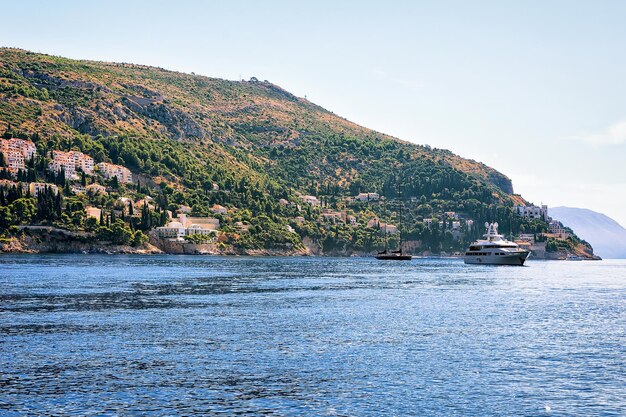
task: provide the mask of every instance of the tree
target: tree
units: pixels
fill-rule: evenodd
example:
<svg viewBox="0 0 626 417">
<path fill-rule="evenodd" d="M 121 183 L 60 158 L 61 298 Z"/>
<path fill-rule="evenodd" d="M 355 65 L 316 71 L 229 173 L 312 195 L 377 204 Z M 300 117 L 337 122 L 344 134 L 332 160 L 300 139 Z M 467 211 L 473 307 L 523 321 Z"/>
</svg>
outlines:
<svg viewBox="0 0 626 417">
<path fill-rule="evenodd" d="M 32 220 L 36 213 L 35 201 L 31 198 L 21 198 L 16 200 L 9 206 L 12 213 L 15 213 L 17 224 L 27 224 Z"/>
<path fill-rule="evenodd" d="M 132 240 L 132 246 L 140 246 L 146 243 L 149 239 L 147 235 L 142 232 L 142 231 L 139 230 L 134 233 Z"/>
<path fill-rule="evenodd" d="M 15 220 L 11 210 L 10 207 L 4 206 L 0 206 L 0 229 L 5 230 L 10 226 L 13 225 Z"/>
<path fill-rule="evenodd" d="M 110 228 L 111 230 L 111 240 L 114 244 L 125 245 L 130 243 L 134 236 L 132 231 L 128 225 L 120 219 L 116 219 L 112 224 Z"/>
</svg>

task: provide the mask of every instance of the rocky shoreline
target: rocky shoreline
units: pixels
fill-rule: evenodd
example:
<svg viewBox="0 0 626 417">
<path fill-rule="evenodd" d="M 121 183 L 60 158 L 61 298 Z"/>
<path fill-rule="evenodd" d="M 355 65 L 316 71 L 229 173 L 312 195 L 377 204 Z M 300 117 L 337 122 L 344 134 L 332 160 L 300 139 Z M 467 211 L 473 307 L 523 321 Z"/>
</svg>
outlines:
<svg viewBox="0 0 626 417">
<path fill-rule="evenodd" d="M 200 244 L 166 241 L 150 235 L 150 241 L 140 246 L 116 245 L 111 243 L 94 240 L 91 234 L 84 232 L 76 232 L 45 226 L 21 226 L 19 235 L 0 240 L 0 253 L 30 254 L 43 253 L 120 254 L 139 254 L 143 255 L 160 254 L 210 255 L 223 256 L 324 256 L 347 257 L 370 257 L 373 253 L 341 251 L 334 251 L 328 254 L 322 253 L 316 245 L 310 240 L 305 240 L 305 249 L 241 249 L 230 246 L 221 246 L 214 243 Z M 568 254 L 559 252 L 550 253 L 539 250 L 533 250 L 533 259 L 552 260 L 565 260 Z M 575 254 L 586 260 L 602 260 L 598 256 L 580 250 Z M 442 256 L 425 252 L 414 257 L 440 257 L 459 258 L 463 255 L 452 255 Z"/>
</svg>

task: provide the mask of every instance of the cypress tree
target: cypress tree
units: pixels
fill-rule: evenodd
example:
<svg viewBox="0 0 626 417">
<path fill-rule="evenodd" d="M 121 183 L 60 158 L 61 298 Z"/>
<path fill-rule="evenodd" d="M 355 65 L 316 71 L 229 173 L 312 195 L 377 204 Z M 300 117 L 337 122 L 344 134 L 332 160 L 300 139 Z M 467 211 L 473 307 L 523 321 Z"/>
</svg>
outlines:
<svg viewBox="0 0 626 417">
<path fill-rule="evenodd" d="M 57 178 L 57 183 L 58 185 L 62 185 L 65 184 L 66 180 L 65 172 L 64 168 L 61 168 Z"/>
</svg>

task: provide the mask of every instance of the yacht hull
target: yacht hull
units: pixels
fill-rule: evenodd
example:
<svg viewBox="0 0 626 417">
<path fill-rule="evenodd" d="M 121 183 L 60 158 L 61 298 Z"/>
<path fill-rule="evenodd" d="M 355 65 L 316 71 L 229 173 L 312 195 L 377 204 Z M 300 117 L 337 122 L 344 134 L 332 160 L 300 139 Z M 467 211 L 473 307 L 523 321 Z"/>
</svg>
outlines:
<svg viewBox="0 0 626 417">
<path fill-rule="evenodd" d="M 520 252 L 515 254 L 505 255 L 497 255 L 491 254 L 484 256 L 465 256 L 463 261 L 467 264 L 499 265 L 523 266 L 527 258 L 528 258 L 529 252 Z"/>
</svg>

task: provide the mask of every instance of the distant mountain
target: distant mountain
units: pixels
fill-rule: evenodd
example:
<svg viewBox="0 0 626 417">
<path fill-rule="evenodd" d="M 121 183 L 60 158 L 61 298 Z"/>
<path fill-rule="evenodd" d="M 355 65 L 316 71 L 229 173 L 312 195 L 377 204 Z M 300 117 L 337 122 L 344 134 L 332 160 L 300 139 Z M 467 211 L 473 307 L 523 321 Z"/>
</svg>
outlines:
<svg viewBox="0 0 626 417">
<path fill-rule="evenodd" d="M 560 221 L 566 226 L 574 230 L 578 236 L 592 244 L 595 254 L 605 258 L 626 258 L 626 229 L 614 220 L 603 214 L 586 209 L 565 207 L 556 207 L 548 209 L 550 216 Z"/>
</svg>

